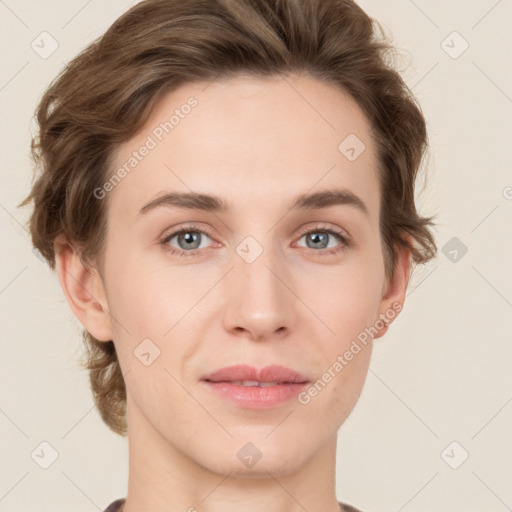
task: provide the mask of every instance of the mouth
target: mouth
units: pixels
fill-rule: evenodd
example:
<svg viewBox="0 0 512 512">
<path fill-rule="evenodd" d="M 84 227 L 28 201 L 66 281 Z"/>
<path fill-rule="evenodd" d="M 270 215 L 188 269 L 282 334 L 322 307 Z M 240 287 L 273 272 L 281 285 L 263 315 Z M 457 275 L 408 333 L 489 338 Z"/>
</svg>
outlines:
<svg viewBox="0 0 512 512">
<path fill-rule="evenodd" d="M 205 379 L 206 382 L 210 382 L 219 384 L 220 383 L 227 383 L 233 385 L 245 387 L 272 387 L 280 385 L 299 384 L 306 384 L 310 381 L 297 382 L 279 381 L 268 382 L 262 381 L 258 381 L 254 380 L 254 381 L 249 380 L 245 381 L 228 381 L 230 380 L 222 381 L 214 381 Z"/>
<path fill-rule="evenodd" d="M 206 384 L 207 388 L 218 396 L 240 408 L 261 409 L 267 409 L 281 406 L 288 402 L 304 389 L 311 382 L 308 378 L 293 370 L 282 366 L 269 366 L 259 370 L 246 365 L 238 365 L 219 370 L 201 379 Z"/>
</svg>

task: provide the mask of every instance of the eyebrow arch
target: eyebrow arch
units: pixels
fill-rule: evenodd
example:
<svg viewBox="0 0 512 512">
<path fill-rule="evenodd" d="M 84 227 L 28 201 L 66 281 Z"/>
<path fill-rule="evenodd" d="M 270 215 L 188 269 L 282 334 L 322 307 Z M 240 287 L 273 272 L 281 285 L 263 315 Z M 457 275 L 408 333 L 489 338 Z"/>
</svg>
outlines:
<svg viewBox="0 0 512 512">
<path fill-rule="evenodd" d="M 172 207 L 224 213 L 229 211 L 229 206 L 224 200 L 217 196 L 213 195 L 191 192 L 170 192 L 155 198 L 147 203 L 140 209 L 139 216 L 144 214 L 159 207 Z M 303 193 L 294 198 L 289 210 L 316 210 L 336 205 L 348 205 L 354 207 L 366 215 L 369 215 L 368 209 L 364 202 L 354 193 L 346 189 L 329 189 L 311 193 Z"/>
</svg>

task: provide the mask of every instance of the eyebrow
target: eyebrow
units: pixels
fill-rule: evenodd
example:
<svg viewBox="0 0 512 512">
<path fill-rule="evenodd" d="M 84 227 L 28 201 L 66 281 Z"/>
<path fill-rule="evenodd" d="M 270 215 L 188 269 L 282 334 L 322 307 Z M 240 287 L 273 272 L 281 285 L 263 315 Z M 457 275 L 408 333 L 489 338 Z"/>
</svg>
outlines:
<svg viewBox="0 0 512 512">
<path fill-rule="evenodd" d="M 169 192 L 153 199 L 147 203 L 140 209 L 139 216 L 144 214 L 159 207 L 172 207 L 185 209 L 224 213 L 229 212 L 229 205 L 221 198 L 214 195 L 191 192 Z M 294 198 L 289 210 L 316 210 L 337 205 L 346 205 L 354 207 L 366 215 L 369 215 L 368 209 L 362 199 L 348 189 L 329 189 L 312 193 L 303 193 Z"/>
</svg>

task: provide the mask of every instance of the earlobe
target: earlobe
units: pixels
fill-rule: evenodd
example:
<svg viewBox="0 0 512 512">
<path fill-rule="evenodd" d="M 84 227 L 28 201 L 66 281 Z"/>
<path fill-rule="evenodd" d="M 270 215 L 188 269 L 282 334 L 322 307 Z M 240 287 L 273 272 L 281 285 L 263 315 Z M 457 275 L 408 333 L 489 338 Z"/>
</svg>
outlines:
<svg viewBox="0 0 512 512">
<path fill-rule="evenodd" d="M 89 333 L 99 341 L 109 341 L 113 339 L 107 301 L 102 280 L 96 269 L 90 268 L 83 263 L 80 256 L 66 239 L 59 235 L 54 243 L 56 264 L 56 271 L 60 285 L 73 312 L 77 318 Z"/>
</svg>

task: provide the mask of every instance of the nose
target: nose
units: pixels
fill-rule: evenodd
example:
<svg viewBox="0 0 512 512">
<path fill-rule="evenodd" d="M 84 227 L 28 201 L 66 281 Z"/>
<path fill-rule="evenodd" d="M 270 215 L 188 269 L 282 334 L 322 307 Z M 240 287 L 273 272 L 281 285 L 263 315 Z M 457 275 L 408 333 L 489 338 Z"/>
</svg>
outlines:
<svg viewBox="0 0 512 512">
<path fill-rule="evenodd" d="M 225 298 L 223 320 L 225 330 L 239 337 L 244 336 L 253 341 L 262 341 L 286 336 L 297 323 L 297 308 L 300 302 L 292 290 L 294 288 L 291 275 L 286 269 L 286 265 L 282 264 L 271 250 L 265 249 L 253 262 L 237 255 L 233 258 L 233 268 L 224 281 L 224 288 Z"/>
</svg>

